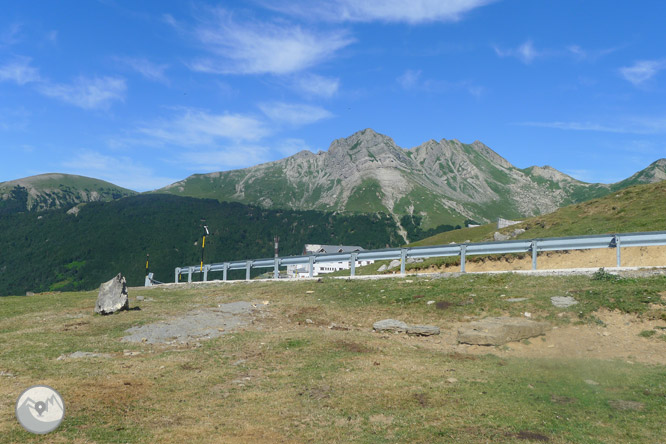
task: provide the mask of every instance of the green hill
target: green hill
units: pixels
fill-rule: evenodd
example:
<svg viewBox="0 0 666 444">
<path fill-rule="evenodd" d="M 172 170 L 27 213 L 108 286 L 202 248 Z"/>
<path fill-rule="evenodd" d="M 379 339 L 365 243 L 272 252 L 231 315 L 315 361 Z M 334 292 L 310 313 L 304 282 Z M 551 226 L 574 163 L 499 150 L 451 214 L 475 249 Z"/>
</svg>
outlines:
<svg viewBox="0 0 666 444">
<path fill-rule="evenodd" d="M 477 242 L 491 240 L 496 231 L 507 235 L 517 229 L 525 229 L 524 233 L 517 235 L 515 239 L 529 239 L 533 238 L 596 234 L 666 230 L 666 180 L 652 184 L 638 185 L 618 190 L 604 197 L 568 206 L 546 215 L 529 218 L 517 225 L 498 230 L 494 223 L 472 228 L 468 228 L 441 233 L 411 244 L 415 246 L 446 244 L 452 242 L 460 243 L 466 241 Z"/>
<path fill-rule="evenodd" d="M 139 195 L 110 202 L 95 202 L 82 205 L 77 215 L 69 214 L 63 209 L 39 213 L 8 214 L 0 218 L 0 273 L 0 295 L 23 294 L 27 291 L 70 290 L 92 289 L 120 272 L 127 277 L 129 285 L 143 285 L 146 254 L 150 254 L 150 269 L 161 282 L 173 282 L 174 267 L 195 264 L 200 262 L 203 218 L 212 233 L 206 240 L 206 262 L 213 262 L 273 256 L 273 235 L 280 235 L 280 255 L 301 255 L 305 243 L 361 245 L 366 248 L 377 248 L 399 244 L 400 240 L 392 219 L 385 215 L 358 215 L 344 216 L 312 211 L 270 210 L 234 203 L 220 203 L 216 201 L 165 195 Z"/>
<path fill-rule="evenodd" d="M 102 180 L 82 176 L 54 173 L 34 176 L 0 183 L 0 215 L 29 211 L 38 211 L 62 208 L 70 208 L 80 203 L 99 201 L 108 201 L 130 196 L 138 193 Z"/>
</svg>

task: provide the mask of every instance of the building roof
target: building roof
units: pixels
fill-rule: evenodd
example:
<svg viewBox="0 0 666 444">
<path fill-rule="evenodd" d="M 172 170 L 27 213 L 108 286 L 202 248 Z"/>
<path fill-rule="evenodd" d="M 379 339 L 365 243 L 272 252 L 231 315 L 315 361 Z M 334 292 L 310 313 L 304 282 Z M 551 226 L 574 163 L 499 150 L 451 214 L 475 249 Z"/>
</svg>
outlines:
<svg viewBox="0 0 666 444">
<path fill-rule="evenodd" d="M 346 253 L 353 252 L 364 251 L 364 248 L 357 246 L 327 245 L 309 244 L 305 244 L 305 250 L 306 254 L 309 253 Z"/>
</svg>

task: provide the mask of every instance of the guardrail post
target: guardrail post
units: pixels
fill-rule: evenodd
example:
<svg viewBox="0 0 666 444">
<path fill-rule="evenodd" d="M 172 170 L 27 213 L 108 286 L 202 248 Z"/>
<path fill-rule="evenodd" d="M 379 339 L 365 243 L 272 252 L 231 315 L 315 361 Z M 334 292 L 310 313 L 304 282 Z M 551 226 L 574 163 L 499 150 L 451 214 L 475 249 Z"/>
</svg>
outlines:
<svg viewBox="0 0 666 444">
<path fill-rule="evenodd" d="M 208 273 L 210 266 L 211 265 L 205 265 L 203 268 L 203 281 L 206 282 L 207 282 Z"/>
<path fill-rule="evenodd" d="M 274 271 L 273 275 L 274 279 L 279 279 L 279 267 L 280 259 L 276 257 L 274 260 Z"/>
<path fill-rule="evenodd" d="M 309 277 L 312 278 L 313 276 L 314 261 L 315 257 L 314 256 L 310 256 L 309 259 Z"/>
<path fill-rule="evenodd" d="M 621 267 L 621 257 L 620 242 L 621 244 L 620 238 L 618 235 L 614 235 L 614 241 L 616 249 L 616 263 L 618 268 Z"/>
<path fill-rule="evenodd" d="M 466 271 L 466 244 L 465 246 L 464 244 L 460 246 L 461 264 L 461 273 L 465 273 Z"/>
<path fill-rule="evenodd" d="M 246 261 L 246 281 L 250 281 L 250 277 L 251 271 L 252 261 Z"/>
<path fill-rule="evenodd" d="M 405 267 L 406 265 L 406 261 L 407 249 L 403 249 L 405 248 L 401 249 L 401 257 L 400 262 L 401 260 L 400 271 L 401 275 L 405 275 L 406 273 Z"/>
<path fill-rule="evenodd" d="M 223 281 L 227 281 L 227 278 L 229 265 L 228 263 L 224 263 L 223 268 Z"/>
<path fill-rule="evenodd" d="M 532 270 L 537 270 L 537 254 L 538 250 L 537 241 L 533 240 L 531 244 L 532 260 Z"/>
<path fill-rule="evenodd" d="M 194 267 L 189 267 L 188 270 L 188 283 L 190 283 L 192 282 L 193 268 Z"/>
<path fill-rule="evenodd" d="M 350 254 L 350 276 L 353 277 L 355 276 L 356 261 L 357 261 L 358 254 L 354 252 Z"/>
<path fill-rule="evenodd" d="M 176 268 L 175 269 L 175 283 L 179 283 L 179 277 L 181 269 L 178 267 Z"/>
</svg>

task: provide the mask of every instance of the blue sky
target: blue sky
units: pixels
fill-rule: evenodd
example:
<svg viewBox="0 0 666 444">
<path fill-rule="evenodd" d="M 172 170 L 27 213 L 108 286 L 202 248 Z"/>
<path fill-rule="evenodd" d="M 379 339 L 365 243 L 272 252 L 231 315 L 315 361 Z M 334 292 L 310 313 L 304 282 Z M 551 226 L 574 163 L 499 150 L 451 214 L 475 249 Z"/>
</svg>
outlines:
<svg viewBox="0 0 666 444">
<path fill-rule="evenodd" d="M 457 139 L 463 142 L 482 141 L 519 168 L 548 164 L 581 180 L 606 183 L 622 180 L 666 154 L 666 1 L 621 2 L 566 0 L 384 0 L 260 0 L 239 2 L 171 1 L 6 1 L 0 19 L 0 182 L 52 171 L 93 176 L 139 191 L 158 188 L 193 174 L 240 168 L 285 157 L 301 150 L 327 150 L 331 141 L 369 127 L 392 137 L 402 148 L 414 147 L 430 139 Z"/>
</svg>

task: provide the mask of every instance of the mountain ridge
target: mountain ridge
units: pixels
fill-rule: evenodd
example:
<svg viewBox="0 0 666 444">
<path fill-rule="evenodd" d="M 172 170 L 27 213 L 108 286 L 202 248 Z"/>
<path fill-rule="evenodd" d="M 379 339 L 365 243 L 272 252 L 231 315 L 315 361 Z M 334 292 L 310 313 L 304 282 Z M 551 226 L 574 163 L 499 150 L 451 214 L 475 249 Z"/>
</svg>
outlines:
<svg viewBox="0 0 666 444">
<path fill-rule="evenodd" d="M 255 204 L 271 208 L 352 212 L 387 212 L 400 224 L 403 217 L 420 218 L 423 228 L 432 228 L 442 224 L 460 225 L 464 220 L 489 221 L 498 217 L 519 218 L 549 213 L 563 206 L 602 196 L 622 187 L 637 183 L 648 183 L 666 175 L 666 159 L 654 163 L 651 171 L 637 173 L 627 180 L 613 184 L 585 183 L 548 166 L 533 166 L 523 169 L 516 168 L 506 159 L 478 140 L 466 145 L 455 139 L 430 140 L 409 149 L 399 147 L 391 138 L 368 128 L 344 138 L 334 140 L 327 151 L 312 152 L 302 151 L 289 157 L 243 169 L 194 175 L 154 192 Z"/>
</svg>

